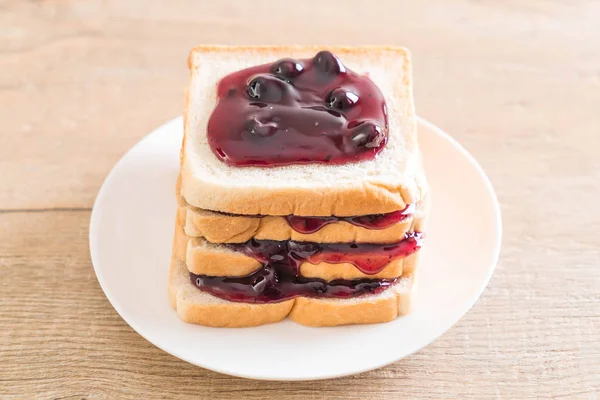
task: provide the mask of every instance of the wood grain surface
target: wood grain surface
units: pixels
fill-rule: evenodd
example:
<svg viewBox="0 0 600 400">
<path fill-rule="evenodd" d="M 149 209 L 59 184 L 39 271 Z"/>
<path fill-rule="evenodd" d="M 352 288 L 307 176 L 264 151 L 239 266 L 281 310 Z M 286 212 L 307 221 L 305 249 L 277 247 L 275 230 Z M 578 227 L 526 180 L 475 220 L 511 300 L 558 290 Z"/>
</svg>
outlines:
<svg viewBox="0 0 600 400">
<path fill-rule="evenodd" d="M 144 1 L 0 0 L 0 395 L 1 399 L 156 399 L 160 398 L 321 399 L 452 398 L 471 399 L 600 398 L 600 3 L 595 1 L 392 1 Z M 503 208 L 504 238 L 500 262 L 486 292 L 459 323 L 430 346 L 388 367 L 351 377 L 326 381 L 287 383 L 248 381 L 207 371 L 178 360 L 151 345 L 131 329 L 110 306 L 95 278 L 89 255 L 87 235 L 92 203 L 105 175 L 128 148 L 155 127 L 182 112 L 187 50 L 199 43 L 250 44 L 270 43 L 379 44 L 405 45 L 413 51 L 418 113 L 448 131 L 476 156 L 493 181 Z"/>
</svg>

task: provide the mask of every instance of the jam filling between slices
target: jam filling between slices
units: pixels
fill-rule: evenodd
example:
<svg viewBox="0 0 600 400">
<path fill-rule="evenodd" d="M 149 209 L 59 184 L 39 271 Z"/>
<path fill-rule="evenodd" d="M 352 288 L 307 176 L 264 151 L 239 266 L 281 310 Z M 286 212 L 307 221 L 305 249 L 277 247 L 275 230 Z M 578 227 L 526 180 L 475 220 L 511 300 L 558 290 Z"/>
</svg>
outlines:
<svg viewBox="0 0 600 400">
<path fill-rule="evenodd" d="M 312 217 L 289 215 L 284 217 L 291 228 L 300 233 L 307 234 L 315 233 L 325 226 L 334 223 L 341 221 L 347 222 L 353 225 L 372 230 L 378 230 L 385 229 L 412 216 L 415 210 L 414 204 L 409 204 L 403 209 L 388 213 L 346 217 L 330 216 Z M 260 215 L 247 215 L 233 214 L 216 211 L 211 211 L 215 213 L 236 217 L 240 216 L 252 218 L 260 218 L 264 216 Z"/>
<path fill-rule="evenodd" d="M 388 132 L 388 122 L 385 100 L 380 90 L 369 78 L 351 71 L 331 52 L 321 51 L 312 59 L 297 60 L 286 58 L 273 63 L 253 67 L 230 74 L 221 80 L 217 89 L 217 104 L 208 122 L 207 133 L 209 144 L 213 152 L 221 161 L 233 166 L 277 166 L 293 164 L 320 163 L 337 164 L 373 158 L 386 144 Z"/>
<path fill-rule="evenodd" d="M 376 214 L 360 216 L 342 217 L 333 216 L 329 217 L 306 217 L 290 215 L 285 217 L 291 228 L 300 233 L 307 234 L 315 233 L 325 226 L 334 223 L 341 221 L 347 222 L 353 225 L 372 230 L 378 230 L 385 229 L 408 218 L 413 214 L 415 209 L 414 205 L 408 204 L 404 209 L 384 214 Z"/>
<path fill-rule="evenodd" d="M 245 277 L 220 277 L 190 274 L 191 282 L 202 290 L 229 301 L 264 303 L 287 300 L 298 296 L 309 297 L 342 298 L 355 297 L 369 293 L 379 293 L 395 283 L 398 279 L 366 279 L 325 281 L 317 278 L 307 278 L 299 275 L 300 265 L 305 261 L 314 264 L 321 262 L 334 263 L 351 263 L 364 273 L 371 275 L 382 271 L 392 260 L 405 257 L 419 250 L 425 237 L 422 233 L 407 233 L 404 240 L 393 244 L 365 244 L 343 243 L 327 244 L 290 241 L 259 241 L 253 239 L 243 244 L 227 244 L 230 249 L 241 252 L 260 261 L 263 265 L 259 270 Z"/>
</svg>

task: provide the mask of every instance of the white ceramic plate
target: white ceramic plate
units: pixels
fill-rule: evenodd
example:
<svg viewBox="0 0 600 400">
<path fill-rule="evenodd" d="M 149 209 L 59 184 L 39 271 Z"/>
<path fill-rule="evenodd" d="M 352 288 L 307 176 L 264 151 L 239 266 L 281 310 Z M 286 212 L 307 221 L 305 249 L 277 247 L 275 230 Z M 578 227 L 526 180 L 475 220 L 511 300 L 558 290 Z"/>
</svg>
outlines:
<svg viewBox="0 0 600 400">
<path fill-rule="evenodd" d="M 419 119 L 419 135 L 433 202 L 427 233 L 427 242 L 421 259 L 419 288 L 415 312 L 385 324 L 324 328 L 309 328 L 290 321 L 252 328 L 235 329 L 202 327 L 181 322 L 169 305 L 167 286 L 176 203 L 174 192 L 179 165 L 179 152 L 182 136 L 182 118 L 177 118 L 160 127 L 139 142 L 113 168 L 98 194 L 91 217 L 90 232 L 90 251 L 97 278 L 110 302 L 125 321 L 142 336 L 161 349 L 188 362 L 219 372 L 247 378 L 271 380 L 305 380 L 338 377 L 374 369 L 396 361 L 426 346 L 456 323 L 471 307 L 485 288 L 496 264 L 501 242 L 501 222 L 498 202 L 490 182 L 473 157 L 448 135 L 424 120 Z"/>
</svg>

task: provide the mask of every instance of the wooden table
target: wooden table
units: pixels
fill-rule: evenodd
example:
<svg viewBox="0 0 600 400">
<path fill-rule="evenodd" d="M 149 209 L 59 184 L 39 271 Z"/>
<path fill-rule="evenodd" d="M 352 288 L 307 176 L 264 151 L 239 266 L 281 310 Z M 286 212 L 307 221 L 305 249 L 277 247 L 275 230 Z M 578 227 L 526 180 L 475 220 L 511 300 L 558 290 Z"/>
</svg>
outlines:
<svg viewBox="0 0 600 400">
<path fill-rule="evenodd" d="M 0 0 L 0 323 L 0 398 L 134 399 L 181 398 L 308 399 L 459 398 L 463 399 L 600 398 L 600 23 L 600 3 L 591 1 L 383 1 L 297 2 L 193 1 L 34 1 Z M 95 279 L 88 251 L 88 223 L 94 198 L 107 172 L 128 148 L 156 126 L 181 113 L 187 74 L 185 60 L 189 49 L 199 43 L 306 43 L 407 45 L 414 53 L 417 111 L 452 134 L 476 156 L 490 176 L 503 207 L 504 239 L 500 262 L 487 290 L 471 311 L 457 325 L 430 346 L 386 368 L 342 379 L 292 383 L 258 382 L 229 377 L 187 364 L 157 349 L 132 330 L 111 307 Z"/>
</svg>

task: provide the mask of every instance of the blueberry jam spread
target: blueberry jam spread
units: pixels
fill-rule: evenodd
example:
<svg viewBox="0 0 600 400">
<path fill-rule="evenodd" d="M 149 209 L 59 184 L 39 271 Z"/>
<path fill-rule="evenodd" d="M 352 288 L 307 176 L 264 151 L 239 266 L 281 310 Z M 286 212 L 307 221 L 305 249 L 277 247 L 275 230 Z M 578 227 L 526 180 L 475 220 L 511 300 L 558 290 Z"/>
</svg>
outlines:
<svg viewBox="0 0 600 400">
<path fill-rule="evenodd" d="M 419 250 L 424 238 L 423 233 L 407 233 L 404 240 L 393 244 L 364 244 L 344 243 L 328 244 L 288 241 L 252 240 L 241 244 L 227 244 L 230 249 L 241 252 L 260 261 L 263 265 L 259 270 L 245 277 L 220 277 L 190 274 L 191 281 L 197 287 L 216 296 L 230 301 L 264 303 L 282 301 L 299 296 L 308 297 L 343 298 L 355 297 L 369 293 L 374 294 L 379 293 L 395 283 L 398 279 L 366 279 L 325 281 L 317 278 L 307 278 L 299 275 L 300 264 L 305 261 L 315 264 L 320 262 L 335 263 L 351 263 L 365 274 L 375 274 L 382 271 L 392 260 L 405 257 Z"/>
<path fill-rule="evenodd" d="M 332 217 L 306 217 L 290 215 L 285 217 L 288 224 L 297 232 L 305 234 L 311 234 L 316 232 L 327 225 L 341 221 L 347 222 L 353 225 L 372 230 L 378 230 L 385 229 L 404 220 L 413 214 L 415 208 L 413 204 L 409 204 L 404 209 L 384 214 L 376 214 L 360 216 L 344 217 L 330 216 Z"/>
<path fill-rule="evenodd" d="M 222 161 L 232 166 L 277 166 L 294 164 L 321 163 L 337 164 L 373 158 L 387 144 L 388 124 L 385 100 L 380 90 L 368 77 L 358 74 L 345 67 L 335 55 L 328 51 L 320 51 L 314 58 L 298 60 L 286 58 L 273 63 L 253 67 L 230 74 L 221 80 L 217 89 L 217 104 L 208 122 L 207 135 L 212 152 Z"/>
<path fill-rule="evenodd" d="M 298 297 L 345 298 L 356 297 L 366 294 L 378 294 L 396 282 L 398 278 L 375 280 L 364 279 L 356 280 L 334 280 L 329 282 L 315 278 L 305 278 L 295 275 L 293 270 L 289 265 L 277 264 L 270 266 L 265 266 L 250 276 L 241 278 L 225 277 L 209 277 L 190 273 L 191 280 L 198 288 L 222 299 L 235 302 L 269 303 L 283 301 Z"/>
</svg>

